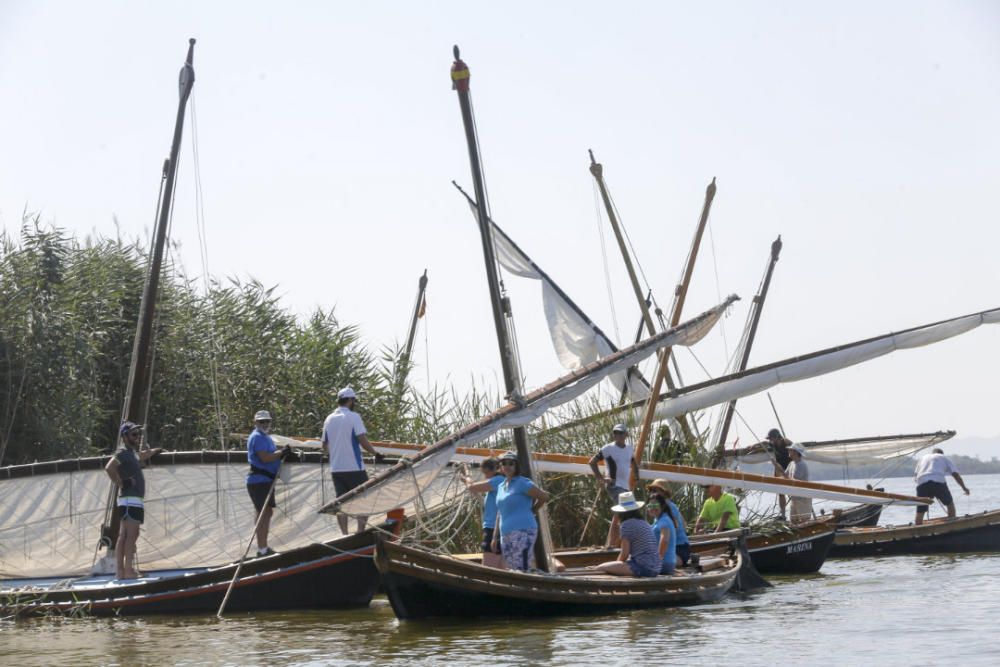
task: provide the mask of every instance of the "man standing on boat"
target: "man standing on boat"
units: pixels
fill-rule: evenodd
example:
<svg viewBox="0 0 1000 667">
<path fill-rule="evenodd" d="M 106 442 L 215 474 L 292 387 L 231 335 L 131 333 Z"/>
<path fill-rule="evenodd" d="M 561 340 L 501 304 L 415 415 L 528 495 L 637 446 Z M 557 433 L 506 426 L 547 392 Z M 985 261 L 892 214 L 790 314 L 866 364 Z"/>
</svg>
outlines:
<svg viewBox="0 0 1000 667">
<path fill-rule="evenodd" d="M 638 466 L 633 456 L 633 446 L 627 443 L 628 428 L 622 423 L 615 425 L 612 430 L 613 440 L 604 446 L 588 461 L 594 475 L 604 486 L 613 505 L 618 505 L 620 494 L 631 490 L 630 481 L 634 472 L 634 478 L 638 479 L 639 473 Z M 620 547 L 620 520 L 618 514 L 614 513 L 607 539 L 607 547 Z M 602 475 L 597 464 L 604 460 L 608 475 Z"/>
<path fill-rule="evenodd" d="M 796 443 L 786 448 L 791 460 L 785 470 L 785 476 L 790 479 L 801 481 L 809 481 L 809 472 L 808 467 L 804 459 L 806 449 L 800 444 Z M 791 497 L 790 520 L 792 524 L 807 521 L 813 518 L 812 499 L 805 497 Z"/>
<path fill-rule="evenodd" d="M 784 477 L 788 466 L 791 460 L 788 448 L 792 446 L 792 442 L 783 436 L 780 430 L 776 428 L 772 428 L 768 433 L 766 442 L 760 443 L 773 454 L 772 462 L 774 466 L 774 476 Z M 781 517 L 784 519 L 786 515 L 786 508 L 787 504 L 785 495 L 778 494 L 778 499 Z"/>
<path fill-rule="evenodd" d="M 145 483 L 141 463 L 161 452 L 162 448 L 139 450 L 142 438 L 142 426 L 126 421 L 120 426 L 120 436 L 124 446 L 116 452 L 107 465 L 105 469 L 112 481 L 118 488 L 118 509 L 120 520 L 119 532 L 115 548 L 116 558 L 116 575 L 118 579 L 136 579 L 139 575 L 135 567 L 136 546 L 144 518 L 144 505 Z"/>
<path fill-rule="evenodd" d="M 384 462 L 384 458 L 368 441 L 366 428 L 360 416 L 354 410 L 357 398 L 353 388 L 347 387 L 338 391 L 338 406 L 325 420 L 323 429 L 322 442 L 328 448 L 331 473 L 336 495 L 339 497 L 368 480 L 361 454 L 361 447 L 374 456 L 376 463 Z M 344 515 L 337 516 L 342 533 L 348 534 L 348 517 Z M 358 532 L 364 530 L 367 521 L 366 517 L 357 517 Z"/>
<path fill-rule="evenodd" d="M 916 496 L 927 498 L 936 498 L 946 505 L 949 518 L 953 518 L 957 515 L 954 502 L 946 481 L 946 475 L 951 474 L 967 496 L 970 492 L 961 476 L 952 462 L 944 454 L 940 448 L 934 448 L 931 453 L 922 457 L 915 468 Z M 923 524 L 924 516 L 929 508 L 926 504 L 916 508 L 915 525 Z"/>
<path fill-rule="evenodd" d="M 288 445 L 279 451 L 269 433 L 272 422 L 271 414 L 264 409 L 256 413 L 254 417 L 255 428 L 248 438 L 247 444 L 248 460 L 251 467 L 246 479 L 247 490 L 256 511 L 256 540 L 258 545 L 257 556 L 266 556 L 275 553 L 268 545 L 269 526 L 276 503 L 274 497 L 274 485 L 283 459 L 292 452 Z"/>
<path fill-rule="evenodd" d="M 706 490 L 707 497 L 694 527 L 694 533 L 711 531 L 716 532 L 740 528 L 738 508 L 736 504 L 735 497 L 722 491 L 722 487 L 718 485 L 709 485 Z"/>
</svg>

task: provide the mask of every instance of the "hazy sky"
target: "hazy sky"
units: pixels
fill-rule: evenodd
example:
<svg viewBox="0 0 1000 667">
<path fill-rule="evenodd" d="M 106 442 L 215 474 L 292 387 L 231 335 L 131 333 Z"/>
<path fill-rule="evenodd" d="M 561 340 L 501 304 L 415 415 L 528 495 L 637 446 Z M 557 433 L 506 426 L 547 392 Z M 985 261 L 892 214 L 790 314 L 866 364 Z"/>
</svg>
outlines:
<svg viewBox="0 0 1000 667">
<path fill-rule="evenodd" d="M 300 313 L 333 306 L 342 322 L 359 324 L 371 349 L 403 339 L 419 276 L 427 267 L 429 309 L 416 351 L 416 383 L 498 384 L 499 367 L 477 229 L 450 181 L 471 185 L 457 98 L 450 88 L 451 44 L 459 43 L 469 68 L 494 218 L 618 342 L 632 338 L 639 314 L 588 173 L 587 148 L 594 148 L 657 300 L 668 307 L 710 179 L 718 177 L 718 193 L 685 314 L 695 315 L 733 291 L 745 299 L 695 352 L 712 374 L 722 372 L 777 234 L 785 243 L 751 361 L 760 364 L 873 335 L 1000 305 L 1000 134 L 1000 6 L 993 2 L 691 3 L 411 3 L 5 2 L 0 10 L 0 222 L 15 231 L 25 208 L 80 235 L 99 232 L 146 238 L 151 231 L 160 167 L 169 147 L 176 109 L 176 79 L 190 37 L 197 37 L 195 106 L 211 274 L 277 283 L 284 302 Z M 820 439 L 952 428 L 967 436 L 1000 435 L 995 415 L 1000 393 L 1000 327 L 987 327 L 932 348 L 901 353 L 822 379 L 782 386 L 771 393 L 793 439 Z M 528 385 L 537 386 L 561 374 L 545 329 L 538 284 L 508 277 Z M 173 236 L 189 273 L 200 274 L 190 124 L 182 156 Z M 742 400 L 740 408 L 759 435 L 774 424 L 766 399 Z M 680 353 L 686 381 L 705 379 L 688 352 Z M 606 245 L 610 288 L 605 277 L 602 236 Z M 742 426 L 731 437 L 752 438 Z"/>
</svg>

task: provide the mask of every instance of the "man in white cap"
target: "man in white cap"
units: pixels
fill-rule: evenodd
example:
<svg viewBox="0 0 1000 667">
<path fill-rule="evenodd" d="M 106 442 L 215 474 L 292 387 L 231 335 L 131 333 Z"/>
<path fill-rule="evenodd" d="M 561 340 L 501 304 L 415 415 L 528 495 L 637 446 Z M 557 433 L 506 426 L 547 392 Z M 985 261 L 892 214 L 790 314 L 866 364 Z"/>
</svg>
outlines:
<svg viewBox="0 0 1000 667">
<path fill-rule="evenodd" d="M 613 441 L 603 446 L 588 462 L 594 475 L 605 488 L 613 506 L 618 504 L 620 494 L 631 490 L 631 478 L 638 479 L 638 466 L 633 457 L 633 446 L 627 442 L 628 430 L 624 424 L 618 423 L 612 429 Z M 613 516 L 606 543 L 610 547 L 620 547 L 619 517 L 616 512 Z M 602 475 L 597 464 L 603 460 L 608 474 Z"/>
<path fill-rule="evenodd" d="M 809 470 L 804 458 L 806 451 L 803 445 L 795 443 L 786 448 L 790 459 L 785 471 L 785 476 L 790 479 L 802 481 L 809 481 Z M 798 523 L 811 520 L 813 516 L 812 499 L 804 497 L 791 497 L 789 518 L 791 523 Z"/>
<path fill-rule="evenodd" d="M 246 478 L 247 490 L 255 508 L 257 556 L 267 556 L 275 553 L 268 545 L 269 526 L 276 503 L 273 494 L 275 481 L 282 461 L 291 451 L 289 445 L 279 451 L 269 433 L 272 422 L 270 412 L 261 409 L 254 414 L 254 429 L 247 440 L 247 458 L 250 465 L 250 470 Z"/>
<path fill-rule="evenodd" d="M 357 398 L 356 394 L 351 387 L 345 387 L 338 392 L 338 406 L 325 420 L 323 429 L 322 442 L 328 448 L 331 474 L 337 498 L 368 480 L 361 454 L 362 447 L 375 457 L 375 461 L 380 463 L 385 459 L 368 441 L 366 428 L 360 416 L 354 410 Z M 338 515 L 338 522 L 343 533 L 348 533 L 348 518 L 344 515 Z M 364 530 L 366 523 L 366 517 L 358 517 L 358 532 Z"/>
</svg>

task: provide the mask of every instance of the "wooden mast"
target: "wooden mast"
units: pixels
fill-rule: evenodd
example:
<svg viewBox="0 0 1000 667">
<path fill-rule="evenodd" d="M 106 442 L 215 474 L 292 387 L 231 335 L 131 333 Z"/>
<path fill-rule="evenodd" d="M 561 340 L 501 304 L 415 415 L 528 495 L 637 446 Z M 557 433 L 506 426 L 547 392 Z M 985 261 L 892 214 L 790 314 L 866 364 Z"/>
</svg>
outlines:
<svg viewBox="0 0 1000 667">
<path fill-rule="evenodd" d="M 161 199 L 154 235 L 154 240 L 141 302 L 122 415 L 122 419 L 139 423 L 144 415 L 153 351 L 153 325 L 163 258 L 173 201 L 178 156 L 183 133 L 186 105 L 194 84 L 193 51 L 196 41 L 193 37 L 189 42 L 186 60 L 179 73 L 179 101 L 170 153 L 163 169 Z M 115 487 L 111 486 L 101 542 L 111 552 L 117 539 L 118 521 L 113 511 Z M 115 443 L 119 435 L 116 427 Z"/>
<path fill-rule="evenodd" d="M 428 282 L 427 270 L 425 269 L 418 283 L 418 292 L 411 319 L 406 344 L 404 350 L 404 358 L 408 364 L 411 355 L 415 337 L 418 320 L 422 315 L 423 311 L 426 287 Z"/>
<path fill-rule="evenodd" d="M 749 328 L 743 351 L 736 372 L 746 371 L 751 350 L 755 337 L 763 307 L 769 288 L 772 276 L 782 248 L 782 243 L 780 235 L 772 244 L 767 267 L 758 293 L 751 302 L 749 320 Z M 735 410 L 736 400 L 732 400 L 726 406 L 725 411 L 717 437 L 717 443 L 713 456 L 720 461 L 725 448 L 725 442 Z"/>
<path fill-rule="evenodd" d="M 470 73 L 466 64 L 461 60 L 458 45 L 453 48 L 454 61 L 451 71 L 452 84 L 458 95 L 468 149 L 476 203 L 476 214 L 478 219 L 490 297 L 506 392 L 510 401 L 517 403 L 521 401 L 520 378 L 516 372 L 517 366 L 504 315 L 509 315 L 509 300 L 503 298 L 501 294 L 485 193 L 484 177 L 482 169 L 469 91 Z M 531 456 L 524 427 L 516 427 L 514 431 L 514 440 L 522 475 L 533 479 Z M 543 533 L 547 527 L 542 525 L 545 521 L 545 516 L 539 516 L 540 538 L 536 542 L 535 554 L 537 567 L 548 571 L 548 561 Z"/>
<path fill-rule="evenodd" d="M 674 327 L 679 323 L 701 241 L 707 222 L 716 191 L 715 177 L 707 187 L 700 219 L 685 266 L 682 279 L 676 290 L 670 313 L 669 326 Z M 662 384 L 668 373 L 668 366 L 672 348 L 666 347 L 659 358 L 658 368 L 647 403 L 639 436 L 635 446 L 634 459 L 641 465 L 642 457 L 651 427 Z"/>
<path fill-rule="evenodd" d="M 648 301 L 643 296 L 631 257 L 626 244 L 605 182 L 603 178 L 603 165 L 596 162 L 592 149 L 588 149 L 591 162 L 590 170 L 597 183 L 607 214 L 613 230 L 636 298 L 639 304 L 642 317 L 647 329 L 648 335 L 656 334 L 656 328 L 651 315 Z M 692 434 L 685 418 L 681 416 L 678 420 L 684 434 L 685 439 L 692 440 Z M 668 368 L 664 377 L 669 389 L 673 391 L 676 387 Z"/>
</svg>

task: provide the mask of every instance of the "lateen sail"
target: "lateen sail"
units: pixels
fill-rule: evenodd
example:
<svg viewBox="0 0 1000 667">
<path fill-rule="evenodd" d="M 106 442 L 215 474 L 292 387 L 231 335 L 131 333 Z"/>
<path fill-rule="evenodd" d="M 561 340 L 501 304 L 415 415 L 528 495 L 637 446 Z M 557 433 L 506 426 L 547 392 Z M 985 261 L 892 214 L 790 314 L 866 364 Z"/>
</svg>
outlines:
<svg viewBox="0 0 1000 667">
<path fill-rule="evenodd" d="M 501 429 L 527 425 L 552 408 L 577 398 L 612 373 L 622 372 L 662 348 L 668 346 L 690 346 L 702 339 L 720 319 L 726 308 L 738 298 L 734 294 L 714 308 L 684 323 L 601 359 L 521 398 L 475 423 L 424 449 L 412 459 L 404 461 L 323 507 L 320 511 L 360 515 L 382 514 L 396 507 L 409 505 L 423 493 L 453 456 L 456 447 L 481 442 Z"/>
<path fill-rule="evenodd" d="M 889 460 L 908 456 L 949 439 L 955 435 L 955 431 L 939 431 L 929 433 L 857 438 L 826 441 L 800 442 L 807 450 L 806 457 L 808 461 L 845 465 L 859 465 L 883 463 Z M 759 445 L 727 451 L 725 455 L 726 464 L 744 463 L 751 464 L 770 462 L 772 456 Z"/>
</svg>

